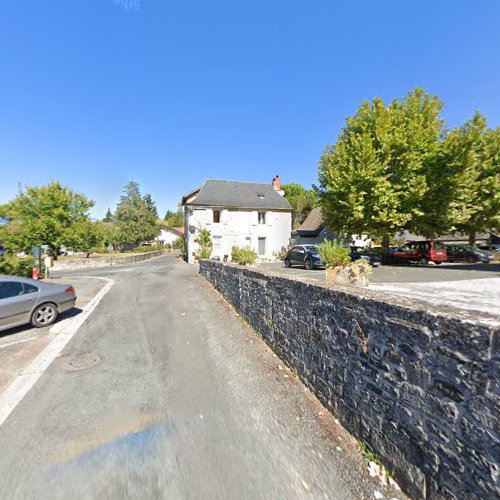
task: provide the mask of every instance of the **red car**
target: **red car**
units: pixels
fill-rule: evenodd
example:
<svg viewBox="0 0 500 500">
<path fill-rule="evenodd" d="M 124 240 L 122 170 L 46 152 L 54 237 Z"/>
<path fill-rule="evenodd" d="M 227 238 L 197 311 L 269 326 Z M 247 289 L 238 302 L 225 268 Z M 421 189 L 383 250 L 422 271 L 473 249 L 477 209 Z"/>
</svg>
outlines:
<svg viewBox="0 0 500 500">
<path fill-rule="evenodd" d="M 418 262 L 421 264 L 426 264 L 432 261 L 436 264 L 441 264 L 442 262 L 447 260 L 447 254 L 445 245 L 442 241 L 429 240 L 427 241 L 416 241 L 407 243 L 393 252 L 394 256 L 413 262 Z"/>
</svg>

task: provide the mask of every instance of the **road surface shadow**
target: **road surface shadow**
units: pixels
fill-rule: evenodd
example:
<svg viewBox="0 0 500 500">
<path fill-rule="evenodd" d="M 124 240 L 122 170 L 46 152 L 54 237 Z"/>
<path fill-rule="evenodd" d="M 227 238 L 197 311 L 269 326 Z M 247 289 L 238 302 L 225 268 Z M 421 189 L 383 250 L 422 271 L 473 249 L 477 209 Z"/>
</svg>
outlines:
<svg viewBox="0 0 500 500">
<path fill-rule="evenodd" d="M 0 339 L 1 339 L 22 333 L 29 330 L 34 330 L 42 332 L 50 330 L 51 327 L 57 324 L 62 320 L 72 318 L 82 313 L 83 311 L 81 308 L 75 307 L 68 311 L 61 313 L 53 324 L 46 327 L 36 328 L 30 324 L 23 325 L 10 329 L 0 332 Z"/>
</svg>

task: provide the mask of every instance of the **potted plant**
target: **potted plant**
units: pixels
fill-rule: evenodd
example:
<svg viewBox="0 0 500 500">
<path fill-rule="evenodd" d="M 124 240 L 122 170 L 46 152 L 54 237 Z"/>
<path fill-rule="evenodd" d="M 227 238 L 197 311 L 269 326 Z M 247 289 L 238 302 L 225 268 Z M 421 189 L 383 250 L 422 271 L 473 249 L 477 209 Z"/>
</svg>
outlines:
<svg viewBox="0 0 500 500">
<path fill-rule="evenodd" d="M 351 262 L 350 251 L 348 247 L 344 246 L 343 241 L 339 240 L 335 240 L 329 241 L 325 239 L 322 243 L 318 245 L 318 254 L 321 260 L 326 266 L 326 280 L 332 282 L 336 281 L 338 272 Z"/>
<path fill-rule="evenodd" d="M 349 281 L 353 284 L 361 286 L 368 286 L 372 271 L 372 267 L 369 262 L 365 259 L 357 259 L 349 268 Z"/>
</svg>

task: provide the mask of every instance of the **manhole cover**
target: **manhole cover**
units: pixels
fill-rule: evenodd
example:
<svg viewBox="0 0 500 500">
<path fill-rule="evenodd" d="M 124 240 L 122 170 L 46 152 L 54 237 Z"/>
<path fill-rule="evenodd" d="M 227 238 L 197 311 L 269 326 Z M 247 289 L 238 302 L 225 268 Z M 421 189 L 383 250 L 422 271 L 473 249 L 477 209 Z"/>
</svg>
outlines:
<svg viewBox="0 0 500 500">
<path fill-rule="evenodd" d="M 86 369 L 96 365 L 100 362 L 101 358 L 98 354 L 90 353 L 71 360 L 65 366 L 65 370 L 70 371 L 76 371 Z"/>
</svg>

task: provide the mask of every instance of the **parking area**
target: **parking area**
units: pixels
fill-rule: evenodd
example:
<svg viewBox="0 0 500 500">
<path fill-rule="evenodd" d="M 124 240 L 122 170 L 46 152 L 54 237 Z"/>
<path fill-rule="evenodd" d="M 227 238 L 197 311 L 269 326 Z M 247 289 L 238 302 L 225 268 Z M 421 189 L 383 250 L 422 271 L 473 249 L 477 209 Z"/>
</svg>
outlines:
<svg viewBox="0 0 500 500">
<path fill-rule="evenodd" d="M 450 306 L 500 317 L 500 263 L 480 264 L 458 264 L 444 263 L 439 266 L 433 264 L 405 266 L 383 266 L 374 268 L 369 288 L 422 301 L 430 302 L 435 305 Z M 263 271 L 267 270 L 310 282 L 325 282 L 325 272 L 322 268 L 308 271 L 300 267 L 285 268 L 283 263 L 264 263 L 259 265 L 259 269 Z"/>
<path fill-rule="evenodd" d="M 372 284 L 397 283 L 408 283 L 441 282 L 469 280 L 483 279 L 500 278 L 500 263 L 480 264 L 458 264 L 444 263 L 438 266 L 431 264 L 426 265 L 398 266 L 382 266 L 374 268 L 371 280 Z M 274 263 L 265 263 L 259 264 L 259 269 L 266 270 L 277 271 L 298 278 L 302 277 L 308 280 L 324 282 L 325 278 L 325 273 L 324 269 L 316 269 L 308 271 L 302 267 L 296 266 L 286 269 L 281 261 Z"/>
<path fill-rule="evenodd" d="M 100 290 L 106 282 L 90 277 L 73 277 L 62 279 L 52 279 L 46 281 L 58 283 L 68 283 L 75 287 L 77 295 L 76 307 L 60 316 L 54 325 L 43 328 L 34 328 L 29 325 L 5 331 L 0 332 L 0 394 L 17 377 L 23 373 L 25 369 L 50 343 L 56 335 L 60 334 L 62 322 L 80 313 L 83 308 Z"/>
</svg>

